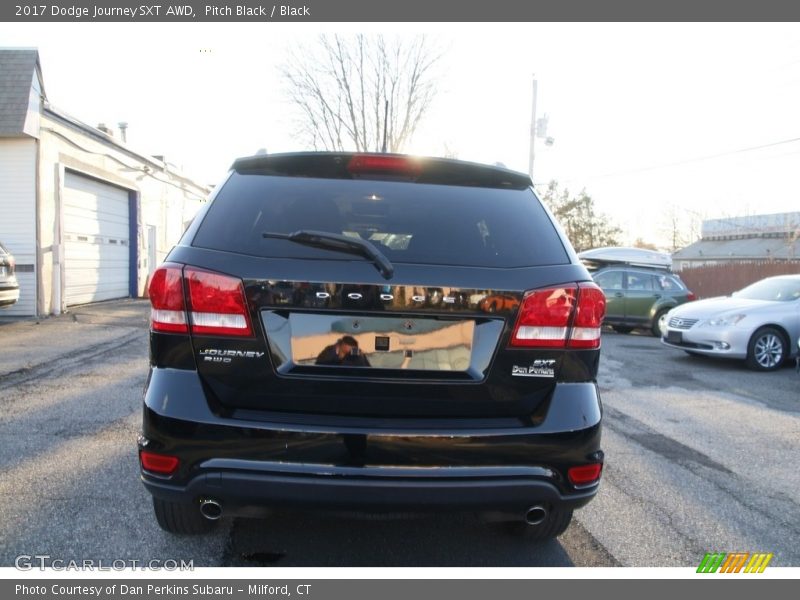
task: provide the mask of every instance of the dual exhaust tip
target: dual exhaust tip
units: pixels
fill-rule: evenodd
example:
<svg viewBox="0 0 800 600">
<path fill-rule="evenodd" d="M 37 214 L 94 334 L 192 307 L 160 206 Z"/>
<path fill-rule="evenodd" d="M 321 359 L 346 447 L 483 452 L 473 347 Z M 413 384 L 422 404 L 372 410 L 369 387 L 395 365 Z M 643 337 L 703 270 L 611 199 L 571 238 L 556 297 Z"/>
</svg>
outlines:
<svg viewBox="0 0 800 600">
<path fill-rule="evenodd" d="M 213 499 L 203 499 L 200 503 L 200 511 L 203 517 L 209 520 L 214 521 L 220 519 L 223 515 L 222 505 L 217 501 Z M 524 515 L 524 520 L 528 525 L 535 526 L 540 524 L 545 521 L 548 515 L 547 509 L 543 506 L 539 505 L 534 505 L 527 509 Z"/>
<path fill-rule="evenodd" d="M 534 505 L 525 511 L 524 519 L 527 524 L 533 526 L 539 525 L 545 521 L 548 515 L 548 511 L 544 506 L 538 505 Z"/>
</svg>

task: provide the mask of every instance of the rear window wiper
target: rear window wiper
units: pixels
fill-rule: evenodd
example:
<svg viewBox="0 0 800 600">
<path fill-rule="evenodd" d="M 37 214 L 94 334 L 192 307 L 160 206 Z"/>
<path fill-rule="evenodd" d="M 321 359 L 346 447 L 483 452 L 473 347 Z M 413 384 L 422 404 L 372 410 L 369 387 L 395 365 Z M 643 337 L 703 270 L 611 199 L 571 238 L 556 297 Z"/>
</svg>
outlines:
<svg viewBox="0 0 800 600">
<path fill-rule="evenodd" d="M 394 270 L 392 263 L 370 242 L 359 238 L 355 238 L 329 232 L 310 230 L 299 230 L 292 233 L 266 232 L 261 233 L 263 238 L 285 239 L 299 244 L 353 254 L 358 254 L 372 260 L 384 278 L 388 280 L 392 278 Z"/>
</svg>

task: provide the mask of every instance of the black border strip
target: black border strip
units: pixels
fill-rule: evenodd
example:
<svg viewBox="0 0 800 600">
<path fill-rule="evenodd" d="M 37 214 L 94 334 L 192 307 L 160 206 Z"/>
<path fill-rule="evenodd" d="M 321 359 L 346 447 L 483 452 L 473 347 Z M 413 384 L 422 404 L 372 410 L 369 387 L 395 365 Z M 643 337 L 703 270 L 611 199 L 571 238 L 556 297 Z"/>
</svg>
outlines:
<svg viewBox="0 0 800 600">
<path fill-rule="evenodd" d="M 84 0 L 30 1 L 17 0 L 0 5 L 0 21 L 23 22 L 332 22 L 608 22 L 668 21 L 673 22 L 755 22 L 800 21 L 800 3 L 789 0 L 474 0 L 396 0 L 380 2 L 375 0 L 283 0 L 277 3 L 227 0 L 209 1 L 185 0 L 181 3 L 143 4 L 141 0 L 88 1 Z"/>
</svg>

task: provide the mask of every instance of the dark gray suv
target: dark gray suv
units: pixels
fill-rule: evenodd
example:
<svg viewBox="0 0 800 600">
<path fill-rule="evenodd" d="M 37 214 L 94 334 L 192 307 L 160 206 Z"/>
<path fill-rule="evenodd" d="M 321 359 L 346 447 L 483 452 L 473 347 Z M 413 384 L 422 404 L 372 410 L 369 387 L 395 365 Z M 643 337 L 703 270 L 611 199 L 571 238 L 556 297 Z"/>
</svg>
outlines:
<svg viewBox="0 0 800 600">
<path fill-rule="evenodd" d="M 609 264 L 592 271 L 593 280 L 600 286 L 606 296 L 607 310 L 604 322 L 620 333 L 629 333 L 635 328 L 649 329 L 653 335 L 660 338 L 666 330 L 666 315 L 674 307 L 695 299 L 695 295 L 690 291 L 677 275 L 666 270 L 621 264 Z"/>
</svg>

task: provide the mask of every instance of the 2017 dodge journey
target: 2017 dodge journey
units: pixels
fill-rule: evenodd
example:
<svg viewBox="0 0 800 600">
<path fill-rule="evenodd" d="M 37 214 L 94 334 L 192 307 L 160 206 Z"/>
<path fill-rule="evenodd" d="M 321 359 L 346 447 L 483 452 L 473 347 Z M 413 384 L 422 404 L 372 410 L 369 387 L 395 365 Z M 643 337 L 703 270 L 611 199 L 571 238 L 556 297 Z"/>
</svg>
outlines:
<svg viewBox="0 0 800 600">
<path fill-rule="evenodd" d="M 142 480 L 152 495 L 157 521 L 167 532 L 204 533 L 223 515 L 259 515 L 274 507 L 368 512 L 460 510 L 491 514 L 534 539 L 556 537 L 568 527 L 573 510 L 589 502 L 597 492 L 603 463 L 600 441 L 602 408 L 596 383 L 605 300 L 553 218 L 534 194 L 529 176 L 504 169 L 460 161 L 384 154 L 298 153 L 241 158 L 151 279 L 149 293 L 152 306 L 150 367 L 139 447 Z"/>
</svg>

